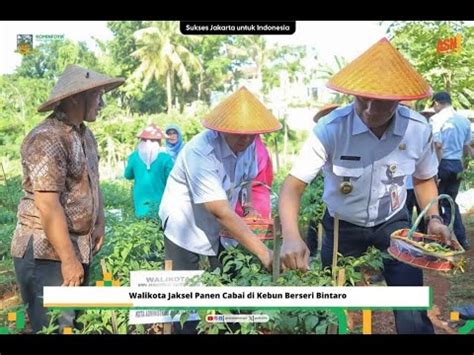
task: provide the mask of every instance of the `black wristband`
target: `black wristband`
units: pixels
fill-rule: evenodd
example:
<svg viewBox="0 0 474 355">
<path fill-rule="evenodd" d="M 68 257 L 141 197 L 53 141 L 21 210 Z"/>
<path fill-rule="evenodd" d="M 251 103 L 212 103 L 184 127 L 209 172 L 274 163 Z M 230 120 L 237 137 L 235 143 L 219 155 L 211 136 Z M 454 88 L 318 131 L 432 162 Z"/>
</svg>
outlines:
<svg viewBox="0 0 474 355">
<path fill-rule="evenodd" d="M 428 224 L 432 219 L 436 219 L 440 221 L 443 225 L 444 223 L 444 221 L 442 217 L 438 215 L 432 215 L 425 217 L 424 221 L 427 226 Z"/>
</svg>

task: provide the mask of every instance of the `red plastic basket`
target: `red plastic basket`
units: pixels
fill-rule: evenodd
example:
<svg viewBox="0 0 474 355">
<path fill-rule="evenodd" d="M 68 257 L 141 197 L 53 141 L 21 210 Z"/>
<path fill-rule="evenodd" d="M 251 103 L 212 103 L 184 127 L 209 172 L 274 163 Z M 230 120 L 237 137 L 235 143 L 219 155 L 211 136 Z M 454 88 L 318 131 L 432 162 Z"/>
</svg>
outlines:
<svg viewBox="0 0 474 355">
<path fill-rule="evenodd" d="M 258 218 L 248 217 L 242 217 L 243 221 L 247 224 L 256 237 L 263 240 L 273 239 L 273 219 Z M 227 230 L 223 229 L 220 233 L 220 237 L 233 238 Z"/>
<path fill-rule="evenodd" d="M 264 240 L 273 239 L 273 227 L 274 223 L 273 219 L 258 217 L 242 217 L 242 219 L 256 236 L 258 238 Z M 266 187 L 271 192 L 271 187 L 259 181 L 245 181 L 239 185 L 239 188 L 244 188 L 245 186 L 260 185 Z M 233 238 L 227 230 L 223 229 L 219 232 L 221 237 L 229 238 Z"/>
</svg>

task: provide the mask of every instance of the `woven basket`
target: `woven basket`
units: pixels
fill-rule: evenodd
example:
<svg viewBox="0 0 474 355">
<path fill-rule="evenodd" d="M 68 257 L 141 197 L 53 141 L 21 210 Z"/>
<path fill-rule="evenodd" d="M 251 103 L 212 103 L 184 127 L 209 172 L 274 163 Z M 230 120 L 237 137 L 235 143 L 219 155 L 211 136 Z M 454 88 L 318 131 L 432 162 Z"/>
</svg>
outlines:
<svg viewBox="0 0 474 355">
<path fill-rule="evenodd" d="M 452 213 L 449 229 L 454 237 L 451 240 L 451 245 L 447 246 L 442 237 L 414 232 L 424 215 L 431 207 L 435 202 L 442 198 L 447 198 L 451 206 L 452 211 L 454 211 L 454 203 L 450 196 L 446 195 L 440 195 L 427 206 L 418 217 L 411 229 L 401 229 L 396 231 L 391 234 L 390 246 L 387 252 L 394 258 L 404 263 L 420 268 L 445 272 L 459 270 L 463 271 L 465 259 L 463 255 L 465 251 L 455 237 L 453 233 L 454 213 Z"/>
</svg>

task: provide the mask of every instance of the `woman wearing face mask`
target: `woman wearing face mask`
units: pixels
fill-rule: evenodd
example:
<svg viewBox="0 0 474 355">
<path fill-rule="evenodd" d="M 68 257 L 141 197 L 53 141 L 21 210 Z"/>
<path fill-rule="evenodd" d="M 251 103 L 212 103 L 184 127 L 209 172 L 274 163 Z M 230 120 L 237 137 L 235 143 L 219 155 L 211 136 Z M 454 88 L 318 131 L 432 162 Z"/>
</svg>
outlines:
<svg viewBox="0 0 474 355">
<path fill-rule="evenodd" d="M 166 142 L 166 151 L 175 162 L 179 153 L 184 146 L 183 138 L 181 130 L 178 125 L 172 124 L 166 126 L 165 131 L 166 137 L 167 135 Z"/>
<path fill-rule="evenodd" d="M 134 180 L 133 192 L 133 196 L 135 215 L 140 218 L 157 216 L 161 201 L 168 177 L 173 166 L 173 161 L 171 157 L 161 146 L 161 140 L 167 136 L 161 130 L 153 124 L 151 124 L 137 136 L 140 140 L 136 150 L 129 156 L 124 175 L 126 179 Z"/>
</svg>

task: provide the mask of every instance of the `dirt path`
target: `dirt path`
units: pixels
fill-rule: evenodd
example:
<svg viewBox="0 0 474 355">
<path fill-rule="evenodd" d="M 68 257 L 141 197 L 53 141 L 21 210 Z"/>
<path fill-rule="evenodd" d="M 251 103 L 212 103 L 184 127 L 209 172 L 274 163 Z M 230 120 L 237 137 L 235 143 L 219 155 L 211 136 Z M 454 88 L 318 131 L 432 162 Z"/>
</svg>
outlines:
<svg viewBox="0 0 474 355">
<path fill-rule="evenodd" d="M 450 321 L 450 312 L 453 311 L 453 307 L 468 304 L 474 304 L 474 262 L 474 246 L 466 253 L 467 265 L 465 272 L 452 275 L 445 274 L 429 271 L 424 271 L 424 285 L 432 287 L 434 297 L 432 309 L 427 313 L 434 324 L 436 334 L 457 334 L 457 324 Z M 388 311 L 384 312 L 373 312 L 372 319 L 372 330 L 373 334 L 396 334 L 393 313 Z M 466 228 L 467 235 L 472 245 L 474 245 L 474 210 L 462 217 Z M 354 325 L 353 330 L 354 333 L 361 333 L 362 323 L 362 317 L 361 312 L 352 312 Z"/>
</svg>

